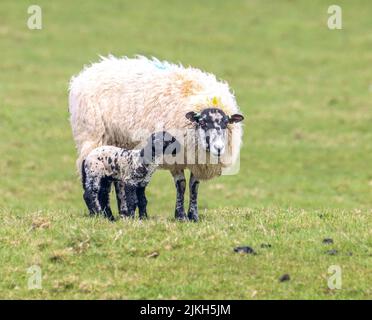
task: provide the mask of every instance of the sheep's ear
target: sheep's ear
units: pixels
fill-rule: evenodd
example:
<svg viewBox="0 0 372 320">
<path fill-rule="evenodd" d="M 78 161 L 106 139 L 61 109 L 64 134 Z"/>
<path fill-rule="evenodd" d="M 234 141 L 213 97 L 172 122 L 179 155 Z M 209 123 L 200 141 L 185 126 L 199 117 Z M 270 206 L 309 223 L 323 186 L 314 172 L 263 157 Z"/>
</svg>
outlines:
<svg viewBox="0 0 372 320">
<path fill-rule="evenodd" d="M 186 118 L 192 122 L 195 122 L 193 121 L 197 122 L 199 120 L 200 116 L 200 114 L 193 111 L 191 111 L 185 114 Z"/>
<path fill-rule="evenodd" d="M 229 123 L 237 123 L 243 121 L 241 120 L 245 120 L 244 119 L 243 115 L 238 114 L 234 114 L 230 116 L 229 119 Z"/>
</svg>

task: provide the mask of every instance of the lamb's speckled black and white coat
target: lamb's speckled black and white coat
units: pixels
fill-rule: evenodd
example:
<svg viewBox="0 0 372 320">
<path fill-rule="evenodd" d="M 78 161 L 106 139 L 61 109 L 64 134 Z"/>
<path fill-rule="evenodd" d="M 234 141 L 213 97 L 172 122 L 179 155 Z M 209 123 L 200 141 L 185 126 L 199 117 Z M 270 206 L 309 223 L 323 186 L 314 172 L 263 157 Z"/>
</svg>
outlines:
<svg viewBox="0 0 372 320">
<path fill-rule="evenodd" d="M 160 157 L 164 154 L 169 153 L 175 154 L 179 147 L 178 143 L 175 138 L 169 135 L 165 132 L 159 132 L 151 135 L 147 145 L 142 149 L 129 150 L 112 146 L 105 146 L 99 147 L 91 151 L 82 163 L 82 171 L 84 194 L 84 199 L 91 214 L 103 213 L 108 218 L 112 220 L 113 217 L 109 202 L 109 195 L 112 183 L 119 181 L 124 184 L 125 201 L 119 204 L 121 215 L 133 217 L 137 206 L 139 207 L 139 217 L 143 218 L 147 217 L 146 207 L 147 201 L 145 194 L 145 189 L 158 166 Z"/>
</svg>

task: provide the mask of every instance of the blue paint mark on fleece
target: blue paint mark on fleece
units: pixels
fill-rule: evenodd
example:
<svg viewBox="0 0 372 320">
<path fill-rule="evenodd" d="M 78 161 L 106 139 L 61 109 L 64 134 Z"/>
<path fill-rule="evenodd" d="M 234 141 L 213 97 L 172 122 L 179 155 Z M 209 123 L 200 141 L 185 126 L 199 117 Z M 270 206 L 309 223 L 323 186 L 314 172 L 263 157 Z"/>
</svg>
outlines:
<svg viewBox="0 0 372 320">
<path fill-rule="evenodd" d="M 162 63 L 159 61 L 155 62 L 154 61 L 154 65 L 159 69 L 164 70 L 166 69 L 166 66 Z"/>
<path fill-rule="evenodd" d="M 169 64 L 165 62 L 162 62 L 155 58 L 153 58 L 152 61 L 153 65 L 157 68 L 161 70 L 167 70 L 169 66 Z"/>
</svg>

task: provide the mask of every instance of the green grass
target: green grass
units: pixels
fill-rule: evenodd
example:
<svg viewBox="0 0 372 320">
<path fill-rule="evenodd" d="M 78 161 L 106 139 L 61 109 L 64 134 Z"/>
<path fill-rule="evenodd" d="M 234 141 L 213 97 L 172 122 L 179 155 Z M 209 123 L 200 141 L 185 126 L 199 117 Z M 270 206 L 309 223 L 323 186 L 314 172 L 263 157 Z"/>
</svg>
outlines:
<svg viewBox="0 0 372 320">
<path fill-rule="evenodd" d="M 332 31 L 326 28 L 328 1 L 140 1 L 88 1 L 78 4 L 74 1 L 37 1 L 43 10 L 43 30 L 27 30 L 27 7 L 35 1 L 7 0 L 0 5 L 0 245 L 0 298 L 213 298 L 261 299 L 274 298 L 371 298 L 372 231 L 372 75 L 369 68 L 372 62 L 372 5 L 366 1 L 337 1 L 343 10 L 343 30 Z M 112 223 L 86 217 L 80 184 L 75 173 L 75 151 L 68 121 L 67 92 L 69 78 L 81 70 L 82 66 L 108 53 L 131 56 L 138 53 L 195 66 L 214 73 L 229 82 L 246 117 L 239 175 L 222 177 L 200 185 L 201 222 L 197 224 L 180 224 L 172 221 L 175 193 L 169 172 L 157 172 L 148 189 L 150 221 Z M 27 267 L 40 264 L 43 274 L 43 290 L 27 290 Z M 334 264 L 342 266 L 343 285 L 341 290 L 327 290 L 327 268 Z M 233 247 L 248 244 L 259 252 L 255 257 L 233 253 Z M 277 280 L 284 272 L 292 275 L 289 282 L 281 283 Z M 332 246 L 322 244 L 324 237 L 332 237 L 335 242 Z M 334 256 L 326 255 L 325 251 L 334 248 L 339 252 Z M 269 242 L 273 247 L 266 249 L 260 248 L 260 244 Z M 157 259 L 147 257 L 153 252 L 159 252 Z"/>
<path fill-rule="evenodd" d="M 372 294 L 370 285 L 372 280 L 370 269 L 372 263 L 370 228 L 368 224 L 372 212 L 352 211 L 303 211 L 275 209 L 221 209 L 207 211 L 200 223 L 178 223 L 169 217 L 155 216 L 148 221 L 123 221 L 112 223 L 102 219 L 90 219 L 74 212 L 40 212 L 24 214 L 10 214 L 6 212 L 0 233 L 3 244 L 7 249 L 0 252 L 3 261 L 1 291 L 9 298 L 27 297 L 32 298 L 83 298 L 192 299 L 212 298 L 221 299 L 302 298 L 370 298 Z M 27 290 L 27 268 L 33 265 L 40 265 L 43 275 L 42 290 Z M 342 290 L 330 290 L 327 285 L 328 269 L 332 265 L 339 265 L 342 270 Z M 246 255 L 233 252 L 233 247 L 249 243 L 256 251 L 257 255 Z M 288 282 L 279 282 L 279 276 L 288 273 L 292 279 Z M 332 236 L 334 245 L 323 244 L 322 239 Z M 338 255 L 327 255 L 327 250 L 336 249 Z M 270 248 L 261 248 L 261 244 L 271 244 Z"/>
</svg>

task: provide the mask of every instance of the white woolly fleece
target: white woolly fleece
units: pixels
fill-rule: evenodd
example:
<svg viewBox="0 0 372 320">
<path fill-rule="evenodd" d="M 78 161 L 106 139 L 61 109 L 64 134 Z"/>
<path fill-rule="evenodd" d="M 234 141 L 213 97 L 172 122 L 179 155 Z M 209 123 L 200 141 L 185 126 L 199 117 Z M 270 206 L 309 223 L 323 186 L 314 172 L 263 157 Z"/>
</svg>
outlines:
<svg viewBox="0 0 372 320">
<path fill-rule="evenodd" d="M 167 131 L 184 130 L 193 128 L 193 124 L 184 116 L 188 111 L 198 111 L 210 107 L 218 107 L 228 114 L 240 113 L 234 96 L 227 83 L 220 81 L 213 75 L 191 67 L 186 68 L 182 66 L 140 56 L 132 59 L 126 57 L 120 58 L 110 56 L 87 67 L 70 80 L 69 104 L 70 118 L 74 138 L 79 155 L 77 166 L 80 171 L 82 161 L 91 150 L 102 145 L 111 145 L 131 149 L 137 146 L 150 134 L 161 129 Z M 221 174 L 221 168 L 225 164 L 187 164 L 183 165 L 162 165 L 162 168 L 175 172 L 180 169 L 189 168 L 198 179 L 209 179 Z M 240 122 L 228 126 L 229 137 L 223 163 L 233 164 L 238 156 L 241 144 L 242 128 Z M 195 141 L 192 145 L 188 144 L 187 151 L 195 148 Z"/>
</svg>

